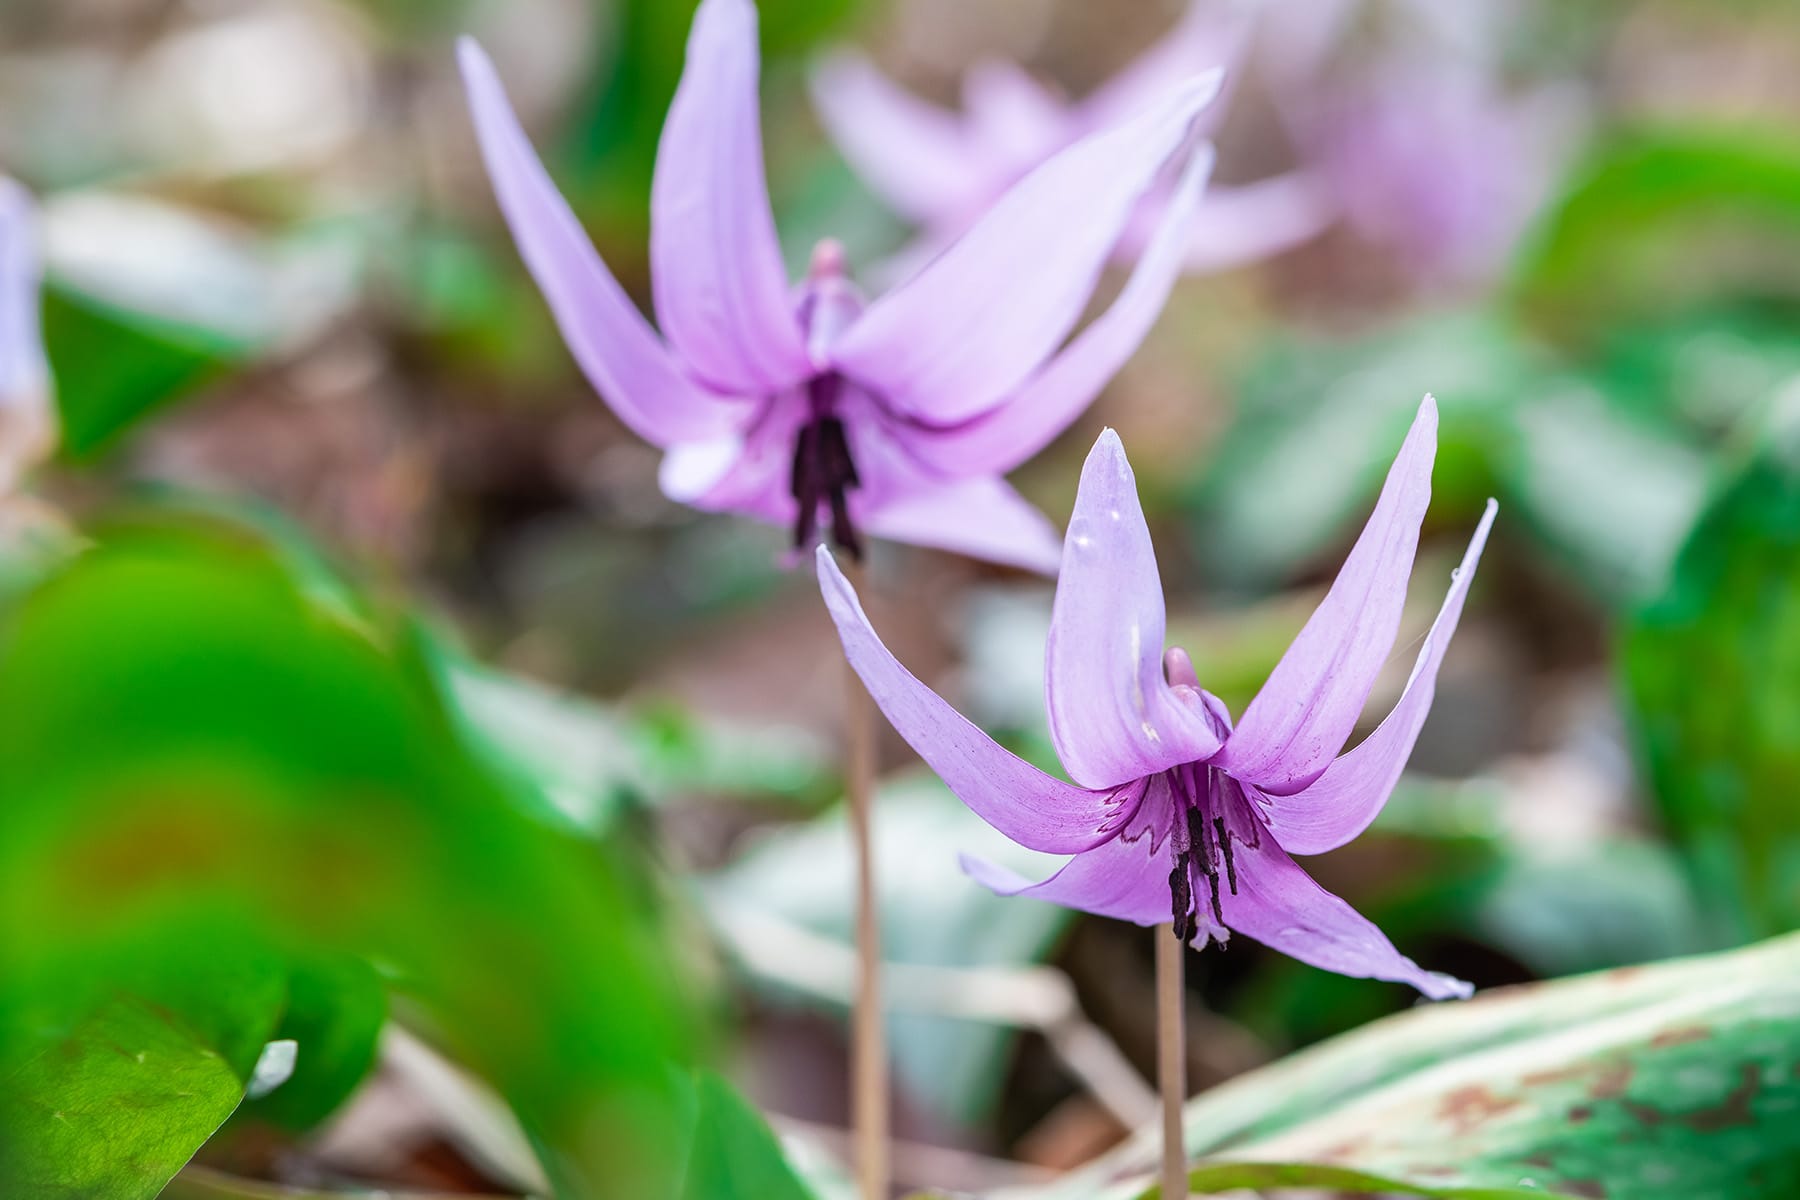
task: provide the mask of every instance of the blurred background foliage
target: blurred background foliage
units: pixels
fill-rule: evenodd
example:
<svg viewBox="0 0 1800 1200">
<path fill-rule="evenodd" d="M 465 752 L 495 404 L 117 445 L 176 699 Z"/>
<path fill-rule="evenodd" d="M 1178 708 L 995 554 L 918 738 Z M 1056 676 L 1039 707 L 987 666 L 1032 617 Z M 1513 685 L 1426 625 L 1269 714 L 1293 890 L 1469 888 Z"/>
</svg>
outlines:
<svg viewBox="0 0 1800 1200">
<path fill-rule="evenodd" d="M 848 860 L 833 764 L 839 661 L 806 575 L 782 570 L 782 534 L 679 509 L 656 490 L 656 460 L 584 389 L 498 222 L 463 114 L 449 47 L 465 31 L 489 45 L 554 173 L 626 286 L 646 298 L 647 197 L 660 121 L 679 72 L 690 0 L 12 0 L 0 8 L 0 165 L 44 196 L 50 274 L 44 319 L 64 436 L 58 458 L 6 505 L 0 593 L 0 1194 L 147 1197 L 195 1157 L 170 1195 L 223 1198 L 404 1186 L 447 1193 L 786 1197 L 841 1195 Z M 1800 145 L 1800 13 L 1792 4 L 1641 0 L 1529 6 L 1469 1 L 1463 48 L 1513 94 L 1553 88 L 1561 108 L 1543 189 L 1485 272 L 1447 277 L 1350 219 L 1276 260 L 1183 283 L 1151 340 L 1096 407 L 1016 481 L 1055 518 L 1067 515 L 1079 458 L 1105 423 L 1131 446 L 1170 592 L 1172 634 L 1234 707 L 1250 696 L 1328 581 L 1422 392 L 1440 397 L 1444 432 L 1415 603 L 1372 711 L 1384 712 L 1479 505 L 1496 494 L 1502 516 L 1410 776 L 1368 839 L 1311 865 L 1419 960 L 1490 987 L 1735 947 L 1800 928 Z M 987 895 L 957 873 L 957 852 L 1006 852 L 889 739 L 880 819 L 904 1183 L 971 1190 L 1028 1183 L 1103 1151 L 1143 1118 L 1151 1046 L 1149 944 L 1144 932 Z M 825 142 L 804 93 L 812 55 L 851 40 L 924 96 L 954 104 L 960 73 L 981 57 L 1008 56 L 1077 93 L 1103 80 L 1174 20 L 1173 0 L 1098 15 L 1075 0 L 763 0 L 765 141 L 784 249 L 796 264 L 828 232 L 868 268 L 907 238 Z M 871 611 L 901 656 L 1021 752 L 1052 768 L 1040 702 L 1047 585 L 957 560 L 884 547 Z M 1320 974 L 1244 941 L 1189 960 L 1192 1079 L 1210 1085 L 1411 1003 L 1400 988 Z M 1269 0 L 1220 141 L 1226 182 L 1305 161 L 1308 147 L 1268 68 L 1313 8 Z M 1404 0 L 1368 0 L 1333 52 L 1342 69 L 1415 42 L 1426 19 Z M 1794 1054 L 1766 1007 L 1732 993 L 1707 1000 L 1752 1064 Z M 1677 1061 L 1645 1070 L 1671 1102 L 1720 1103 L 1715 1080 Z M 1440 148 L 1387 181 L 1402 196 L 1462 169 Z M 1800 1149 L 1763 1139 L 1771 1198 Z M 1409 1158 L 1363 1163 L 1384 1187 L 1418 1183 Z M 1589 1013 L 1573 984 L 1541 1019 Z M 1510 1170 L 1538 1145 L 1469 1156 Z M 1441 1044 L 1494 1046 L 1470 1026 Z M 1600 1038 L 1593 1062 L 1638 1051 Z"/>
</svg>

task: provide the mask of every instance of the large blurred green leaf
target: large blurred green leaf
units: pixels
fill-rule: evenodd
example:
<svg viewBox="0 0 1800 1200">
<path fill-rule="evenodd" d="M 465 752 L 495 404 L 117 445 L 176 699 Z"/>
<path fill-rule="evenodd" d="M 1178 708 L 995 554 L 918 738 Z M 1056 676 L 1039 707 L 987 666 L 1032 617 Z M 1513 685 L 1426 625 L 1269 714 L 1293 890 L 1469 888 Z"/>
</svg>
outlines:
<svg viewBox="0 0 1800 1200">
<path fill-rule="evenodd" d="M 1615 1197 L 1633 1200 L 1786 1200 L 1800 1189 L 1800 939 L 1792 936 L 1744 950 L 1487 993 L 1470 1002 L 1429 1006 L 1378 1023 L 1227 1083 L 1189 1103 L 1185 1123 L 1195 1192 L 1290 1186 L 1489 1200 Z M 1012 1194 L 1016 1200 L 1115 1200 L 1148 1195 L 1159 1140 L 1147 1133 L 1101 1160 L 1041 1190 Z"/>
<path fill-rule="evenodd" d="M 1565 378 L 1521 398 L 1496 430 L 1491 454 L 1509 516 L 1531 531 L 1548 559 L 1607 603 L 1623 606 L 1654 592 L 1664 579 L 1682 538 L 1703 502 L 1711 470 L 1709 458 L 1667 420 L 1636 415 L 1613 395 L 1582 381 Z"/>
<path fill-rule="evenodd" d="M 1482 318 L 1462 315 L 1419 322 L 1359 343 L 1288 339 L 1272 343 L 1239 387 L 1239 413 L 1190 494 L 1193 535 L 1210 577 L 1243 587 L 1262 586 L 1291 573 L 1362 521 L 1424 395 L 1435 394 L 1441 406 L 1442 462 L 1434 479 L 1441 517 L 1443 497 L 1473 513 L 1491 484 L 1486 456 L 1495 412 L 1539 388 L 1546 367 L 1504 327 Z"/>
<path fill-rule="evenodd" d="M 1729 940 L 1800 927 L 1800 687 L 1800 459 L 1773 449 L 1759 456 L 1710 506 L 1685 546 L 1666 591 L 1634 617 L 1621 646 L 1623 684 L 1657 808 L 1695 874 L 1696 889 L 1710 906 L 1718 937 Z"/>
<path fill-rule="evenodd" d="M 1723 127 L 1642 129 L 1620 134 L 1593 154 L 1565 199 L 1543 225 L 1535 248 L 1522 259 L 1517 290 L 1521 301 L 1543 329 L 1560 339 L 1608 328 L 1626 318 L 1680 311 L 1723 293 L 1748 291 L 1797 299 L 1800 288 L 1800 142 L 1791 129 Z"/>
<path fill-rule="evenodd" d="M 348 607 L 294 572 L 292 558 L 243 528 L 190 518 L 148 520 L 100 531 L 97 545 L 25 597 L 0 638 L 0 791 L 0 1057 L 30 1046 L 40 1025 L 31 1014 L 56 1010 L 72 972 L 106 975 L 121 934 L 156 916 L 169 943 L 198 938 L 186 914 L 233 913 L 282 952 L 356 955 L 379 969 L 410 1019 L 488 1080 L 512 1103 L 558 1184 L 584 1196 L 651 1196 L 675 1161 L 680 1129 L 667 1064 L 693 1058 L 691 1010 L 641 874 L 611 850 L 529 819 L 502 779 L 463 741 L 406 622 Z M 362 1037 L 344 1035 L 336 1069 L 348 1073 L 362 1053 Z M 315 1021 L 314 1046 L 333 1041 Z"/>
<path fill-rule="evenodd" d="M 1240 413 L 1190 495 L 1191 527 L 1210 578 L 1241 586 L 1263 586 L 1291 575 L 1349 536 L 1365 516 L 1423 394 L 1435 394 L 1442 413 L 1431 522 L 1469 525 L 1487 493 L 1502 499 L 1502 528 L 1529 530 L 1548 559 L 1605 603 L 1629 603 L 1659 586 L 1711 478 L 1709 457 L 1675 413 L 1564 365 L 1518 330 L 1491 318 L 1465 314 L 1418 321 L 1360 342 L 1292 341 L 1274 344 L 1242 385 Z M 1764 397 L 1739 395 L 1742 407 Z"/>
</svg>

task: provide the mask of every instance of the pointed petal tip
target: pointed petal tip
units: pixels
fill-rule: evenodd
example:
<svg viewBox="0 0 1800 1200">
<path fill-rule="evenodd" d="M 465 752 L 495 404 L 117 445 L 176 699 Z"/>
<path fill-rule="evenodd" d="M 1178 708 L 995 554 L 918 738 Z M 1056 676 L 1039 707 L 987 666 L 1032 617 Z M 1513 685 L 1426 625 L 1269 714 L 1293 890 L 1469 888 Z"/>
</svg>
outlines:
<svg viewBox="0 0 1800 1200">
<path fill-rule="evenodd" d="M 1429 427 L 1434 435 L 1439 422 L 1439 406 L 1434 394 L 1428 393 L 1423 397 L 1415 418 L 1414 426 L 1422 426 Z"/>
<path fill-rule="evenodd" d="M 1011 895 L 1027 886 L 1027 881 L 1013 873 L 971 853 L 959 851 L 957 855 L 958 864 L 963 873 L 975 882 L 999 895 Z"/>
<path fill-rule="evenodd" d="M 1081 478 L 1083 482 L 1102 471 L 1108 472 L 1111 477 L 1135 488 L 1135 477 L 1121 438 L 1114 428 L 1107 426 L 1102 430 L 1085 461 Z"/>
<path fill-rule="evenodd" d="M 472 35 L 462 34 L 456 39 L 455 52 L 459 68 L 466 86 L 472 88 L 497 78 L 497 74 L 488 53 Z"/>
<path fill-rule="evenodd" d="M 814 558 L 816 573 L 828 604 L 835 602 L 853 606 L 860 610 L 860 604 L 853 586 L 843 572 L 830 546 L 822 541 L 815 548 Z"/>
<path fill-rule="evenodd" d="M 1431 1001 L 1468 1000 L 1474 993 L 1474 986 L 1470 983 L 1451 976 L 1435 972 L 1423 972 L 1422 977 L 1414 982 L 1414 986 Z"/>
<path fill-rule="evenodd" d="M 1166 618 L 1160 573 L 1131 468 L 1116 431 L 1106 430 L 1084 463 L 1064 541 L 1063 565 L 1055 593 L 1045 661 L 1045 690 L 1052 742 L 1069 776 L 1086 787 L 1110 787 L 1151 776 L 1177 764 L 1212 757 L 1221 743 L 1202 717 L 1168 686 L 1163 667 Z"/>
<path fill-rule="evenodd" d="M 1465 554 L 1465 563 L 1477 562 L 1485 547 L 1492 527 L 1497 517 L 1499 507 L 1497 499 L 1490 497 L 1487 501 Z"/>
<path fill-rule="evenodd" d="M 1421 526 L 1429 504 L 1437 441 L 1436 402 L 1426 397 L 1388 472 L 1374 509 L 1330 589 L 1247 708 L 1218 765 L 1271 795 L 1290 796 L 1311 787 L 1338 755 L 1355 726 L 1398 631 Z"/>
<path fill-rule="evenodd" d="M 1178 90 L 1184 106 L 1196 114 L 1214 102 L 1222 92 L 1226 73 L 1224 67 L 1214 67 L 1189 77 Z"/>
<path fill-rule="evenodd" d="M 35 203 L 30 192 L 24 185 L 4 174 L 0 174 L 0 219 L 11 222 L 27 220 L 35 212 Z"/>
<path fill-rule="evenodd" d="M 753 0 L 701 0 L 693 19 L 690 36 L 696 37 L 716 23 L 722 26 L 727 22 L 733 22 L 740 30 L 747 26 L 753 35 L 757 28 L 758 14 Z"/>
</svg>

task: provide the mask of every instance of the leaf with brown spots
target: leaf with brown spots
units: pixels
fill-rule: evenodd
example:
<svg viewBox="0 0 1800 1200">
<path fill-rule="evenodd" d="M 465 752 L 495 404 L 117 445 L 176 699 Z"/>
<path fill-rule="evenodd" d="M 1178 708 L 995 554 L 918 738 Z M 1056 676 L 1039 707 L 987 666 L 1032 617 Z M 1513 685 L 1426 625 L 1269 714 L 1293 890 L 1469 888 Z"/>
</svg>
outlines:
<svg viewBox="0 0 1800 1200">
<path fill-rule="evenodd" d="M 1465 1003 L 1427 1006 L 1365 1028 L 1228 1083 L 1189 1103 L 1187 1144 L 1203 1149 L 1189 1177 L 1197 1195 L 1246 1188 L 1305 1187 L 1476 1200 L 1787 1200 L 1800 1195 L 1800 934 L 1737 951 L 1495 992 Z M 1008 1200 L 1131 1200 L 1148 1195 L 1159 1140 L 1149 1132 L 1047 1189 Z"/>
</svg>

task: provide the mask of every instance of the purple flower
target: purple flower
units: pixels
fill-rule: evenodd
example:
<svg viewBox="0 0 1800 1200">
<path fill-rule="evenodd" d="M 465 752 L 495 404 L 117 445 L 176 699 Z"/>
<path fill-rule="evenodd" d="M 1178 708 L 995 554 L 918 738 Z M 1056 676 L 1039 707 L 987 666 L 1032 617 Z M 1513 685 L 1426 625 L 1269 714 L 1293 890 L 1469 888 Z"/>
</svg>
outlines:
<svg viewBox="0 0 1800 1200">
<path fill-rule="evenodd" d="M 1511 97 L 1482 73 L 1441 65 L 1384 71 L 1342 89 L 1317 117 L 1309 135 L 1322 170 L 1333 182 L 1346 219 L 1367 240 L 1391 249 L 1415 280 L 1434 286 L 1483 285 L 1505 268 L 1533 217 L 1546 201 L 1566 155 L 1570 119 L 1566 95 L 1557 88 Z"/>
<path fill-rule="evenodd" d="M 565 338 L 592 383 L 628 426 L 667 452 L 660 479 L 668 496 L 704 509 L 732 511 L 793 527 L 797 545 L 808 545 L 822 520 L 842 546 L 855 550 L 859 530 L 1053 573 L 1059 550 L 1052 526 L 1001 479 L 1074 420 L 1140 343 L 1155 319 L 1179 270 L 1182 229 L 1203 187 L 1208 156 L 1192 153 L 1161 225 L 1115 303 L 1065 345 L 1137 203 L 1190 142 L 1196 117 L 1219 90 L 1218 75 L 1193 78 L 1131 118 L 1068 147 L 1001 196 L 967 234 L 902 285 L 865 304 L 835 242 L 820 243 L 806 278 L 793 288 L 784 274 L 763 172 L 759 123 L 756 15 L 750 0 L 703 0 L 693 23 L 684 73 L 662 133 L 652 192 L 651 268 L 659 337 L 603 264 L 528 144 L 487 58 L 468 40 L 460 52 L 477 131 L 496 191 L 525 261 L 547 296 Z"/>
<path fill-rule="evenodd" d="M 51 401 L 49 370 L 41 336 L 40 299 L 42 273 L 37 212 L 29 193 L 15 182 L 0 175 L 0 495 L 15 488 L 21 475 L 48 455 L 55 443 L 56 423 Z"/>
<path fill-rule="evenodd" d="M 998 893 L 1031 896 L 1096 914 L 1148 925 L 1173 920 L 1182 939 L 1223 939 L 1234 930 L 1308 963 L 1347 975 L 1406 982 L 1434 999 L 1469 994 L 1468 984 L 1420 969 L 1363 917 L 1315 883 L 1289 855 L 1322 853 L 1349 842 L 1373 821 L 1398 779 L 1428 711 L 1438 673 L 1496 509 L 1490 502 L 1394 709 L 1364 741 L 1340 756 L 1395 639 L 1430 485 L 1438 413 L 1428 396 L 1389 474 L 1373 514 L 1330 590 L 1234 729 L 1224 704 L 1201 688 L 1185 651 L 1163 648 L 1165 615 L 1158 570 L 1129 464 L 1115 433 L 1105 431 L 1086 462 L 1065 546 L 1047 650 L 1046 691 L 1051 737 L 1072 784 L 1053 779 L 1000 748 L 900 665 L 878 639 L 850 586 L 828 554 L 819 554 L 820 582 L 850 662 L 896 729 L 972 810 L 1024 847 L 1075 856 L 1050 879 L 1033 884 L 987 862 L 964 858 L 965 870 Z"/>
<path fill-rule="evenodd" d="M 1096 130 L 1106 128 L 1198 71 L 1234 62 L 1248 38 L 1250 6 L 1215 0 L 1194 0 L 1171 33 L 1088 97 L 1073 102 L 1043 86 L 1014 64 L 1000 60 L 982 60 L 964 75 L 961 112 L 951 112 L 921 99 L 892 82 L 866 58 L 846 51 L 827 58 L 813 76 L 815 107 L 828 132 L 859 177 L 895 211 L 922 229 L 919 245 L 901 254 L 900 262 L 922 261 L 970 226 L 1001 193 L 1037 164 Z M 1209 189 L 1188 229 L 1183 266 L 1192 273 L 1220 270 L 1259 260 L 1315 235 L 1332 217 L 1310 172 L 1294 172 L 1240 187 Z M 1118 247 L 1133 256 L 1150 238 L 1165 194 L 1142 207 Z M 1215 106 L 1207 125 L 1216 125 L 1222 113 Z"/>
<path fill-rule="evenodd" d="M 1357 60 L 1332 64 L 1364 0 L 1322 0 L 1286 15 L 1290 24 L 1266 51 L 1276 91 L 1304 153 L 1344 219 L 1362 238 L 1391 252 L 1415 281 L 1429 287 L 1482 287 L 1504 269 L 1532 219 L 1548 198 L 1581 126 L 1580 105 L 1569 85 L 1555 84 L 1524 90 L 1509 86 L 1491 51 L 1504 40 L 1504 22 L 1518 19 L 1518 7 L 1414 0 L 1394 6 L 1396 19 L 1383 43 Z"/>
</svg>

